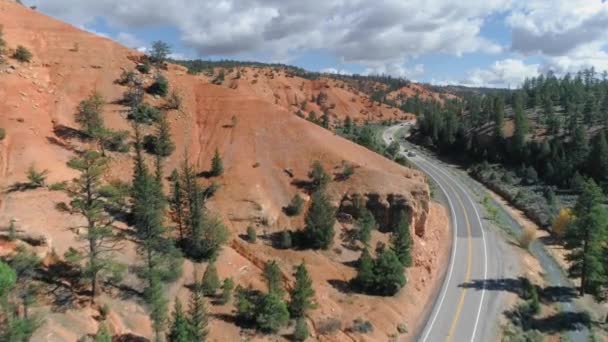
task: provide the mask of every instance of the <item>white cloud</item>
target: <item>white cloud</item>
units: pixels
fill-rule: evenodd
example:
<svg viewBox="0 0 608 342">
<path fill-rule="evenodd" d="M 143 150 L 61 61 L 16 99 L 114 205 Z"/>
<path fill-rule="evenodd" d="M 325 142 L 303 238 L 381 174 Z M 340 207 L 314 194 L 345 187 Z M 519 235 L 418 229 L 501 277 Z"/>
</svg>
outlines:
<svg viewBox="0 0 608 342">
<path fill-rule="evenodd" d="M 514 59 L 506 59 L 497 61 L 491 66 L 485 69 L 477 68 L 472 70 L 467 73 L 467 77 L 463 80 L 457 83 L 468 86 L 479 87 L 498 87 L 503 88 L 508 87 L 513 88 L 517 87 L 528 77 L 533 77 L 538 75 L 540 68 L 540 64 L 525 64 L 522 60 Z M 447 84 L 454 83 L 449 81 L 442 81 Z M 442 83 L 441 81 L 436 83 Z"/>
<path fill-rule="evenodd" d="M 509 6 L 511 0 L 474 0 L 455 2 L 451 0 L 428 0 L 424 2 L 413 2 L 398 0 L 318 0 L 300 1 L 278 0 L 233 0 L 192 2 L 185 0 L 107 0 L 93 1 L 71 0 L 54 0 L 40 3 L 39 10 L 78 24 L 91 24 L 101 13 L 110 24 L 125 31 L 130 28 L 166 25 L 176 27 L 184 44 L 194 49 L 202 56 L 217 56 L 250 57 L 260 53 L 272 53 L 275 59 L 283 60 L 287 57 L 309 49 L 325 49 L 343 62 L 363 64 L 371 69 L 383 69 L 404 72 L 394 65 L 402 65 L 411 58 L 425 54 L 438 52 L 456 55 L 472 52 L 498 53 L 502 50 L 501 46 L 481 36 L 480 31 L 486 17 L 501 12 Z"/>
<path fill-rule="evenodd" d="M 526 54 L 532 54 L 539 53 L 551 56 L 564 56 L 582 46 L 599 42 L 608 43 L 608 3 L 601 0 L 530 0 L 518 2 L 506 19 L 507 24 L 512 28 L 512 50 Z"/>
<path fill-rule="evenodd" d="M 131 48 L 137 48 L 143 46 L 144 44 L 143 42 L 133 35 L 129 33 L 125 32 L 121 32 L 119 33 L 118 33 L 115 39 L 116 41 L 125 46 Z"/>
<path fill-rule="evenodd" d="M 320 70 L 321 73 L 335 74 L 338 75 L 350 75 L 354 74 L 350 71 L 345 69 L 327 68 L 325 68 Z"/>
</svg>

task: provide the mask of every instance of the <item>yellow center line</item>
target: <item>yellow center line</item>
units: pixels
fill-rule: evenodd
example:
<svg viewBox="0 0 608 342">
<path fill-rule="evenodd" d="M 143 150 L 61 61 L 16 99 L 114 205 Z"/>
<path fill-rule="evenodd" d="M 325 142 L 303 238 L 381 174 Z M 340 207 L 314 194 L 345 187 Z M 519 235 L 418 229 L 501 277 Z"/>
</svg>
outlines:
<svg viewBox="0 0 608 342">
<path fill-rule="evenodd" d="M 464 205 L 459 194 L 454 189 L 449 183 L 446 183 L 455 195 L 464 215 L 467 229 L 468 248 L 467 269 L 465 277 L 465 282 L 470 282 L 471 269 L 472 261 L 472 249 L 471 228 L 468 216 Z M 461 315 L 467 290 L 467 288 L 462 288 L 461 293 L 460 300 L 448 334 L 446 338 L 446 342 L 450 341 L 453 335 Z"/>
</svg>

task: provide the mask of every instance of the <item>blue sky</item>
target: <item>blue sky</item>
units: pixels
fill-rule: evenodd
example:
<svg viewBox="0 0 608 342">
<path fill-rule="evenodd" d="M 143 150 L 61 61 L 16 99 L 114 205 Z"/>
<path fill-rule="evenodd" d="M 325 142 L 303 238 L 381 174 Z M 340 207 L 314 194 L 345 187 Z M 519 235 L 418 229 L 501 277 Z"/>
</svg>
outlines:
<svg viewBox="0 0 608 342">
<path fill-rule="evenodd" d="M 106 36 L 130 47 L 143 49 L 159 38 L 169 43 L 177 57 L 212 59 L 230 58 L 293 64 L 309 70 L 346 73 L 384 73 L 429 83 L 500 87 L 517 87 L 524 78 L 551 70 L 560 74 L 594 66 L 599 71 L 608 69 L 608 4 L 600 0 L 469 0 L 461 3 L 445 0 L 428 0 L 421 2 L 398 0 L 310 0 L 306 2 L 291 0 L 226 0 L 198 3 L 185 0 L 50 0 L 29 0 L 27 5 L 37 5 L 40 11 L 92 32 Z"/>
</svg>

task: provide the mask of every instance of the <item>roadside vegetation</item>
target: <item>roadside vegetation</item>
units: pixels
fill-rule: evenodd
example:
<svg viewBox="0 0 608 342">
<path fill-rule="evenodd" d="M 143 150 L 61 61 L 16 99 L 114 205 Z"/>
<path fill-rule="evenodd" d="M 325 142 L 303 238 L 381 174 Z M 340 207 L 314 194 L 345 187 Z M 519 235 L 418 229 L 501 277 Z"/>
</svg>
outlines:
<svg viewBox="0 0 608 342">
<path fill-rule="evenodd" d="M 512 91 L 502 90 L 445 101 L 418 103 L 418 125 L 411 139 L 436 151 L 439 155 L 467 166 L 471 175 L 507 200 L 552 234 L 553 242 L 562 245 L 566 250 L 569 277 L 580 280 L 578 295 L 591 295 L 598 301 L 605 301 L 608 288 L 608 265 L 601 260 L 608 252 L 605 242 L 608 237 L 608 209 L 605 195 L 608 189 L 608 81 L 604 75 L 598 75 L 592 69 L 559 78 L 550 74 L 526 80 L 521 89 Z M 527 248 L 533 240 L 533 232 L 524 231 L 517 239 L 522 248 Z M 530 310 L 520 306 L 518 317 L 525 317 Z"/>
</svg>

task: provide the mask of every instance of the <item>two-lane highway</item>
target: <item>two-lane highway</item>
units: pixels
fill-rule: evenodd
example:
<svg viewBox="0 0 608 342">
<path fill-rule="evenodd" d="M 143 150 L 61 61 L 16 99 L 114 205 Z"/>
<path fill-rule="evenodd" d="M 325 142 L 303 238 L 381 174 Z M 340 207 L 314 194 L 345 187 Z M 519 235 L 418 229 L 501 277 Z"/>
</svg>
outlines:
<svg viewBox="0 0 608 342">
<path fill-rule="evenodd" d="M 450 211 L 453 234 L 453 240 L 451 256 L 442 287 L 428 318 L 426 326 L 419 336 L 419 341 L 493 341 L 497 339 L 497 324 L 500 311 L 501 294 L 497 291 L 489 291 L 485 288 L 488 280 L 504 278 L 506 270 L 505 263 L 507 258 L 505 245 L 495 238 L 487 238 L 488 233 L 484 228 L 483 221 L 473 195 L 449 169 L 421 155 L 408 158 L 414 164 L 435 182 L 445 196 Z M 386 144 L 393 140 L 395 132 L 402 126 L 398 125 L 389 128 L 382 134 Z"/>
</svg>

